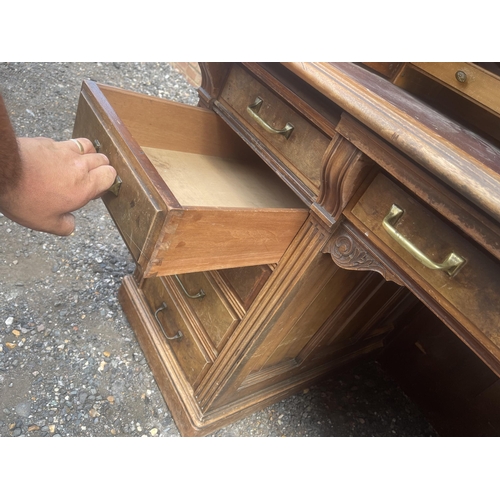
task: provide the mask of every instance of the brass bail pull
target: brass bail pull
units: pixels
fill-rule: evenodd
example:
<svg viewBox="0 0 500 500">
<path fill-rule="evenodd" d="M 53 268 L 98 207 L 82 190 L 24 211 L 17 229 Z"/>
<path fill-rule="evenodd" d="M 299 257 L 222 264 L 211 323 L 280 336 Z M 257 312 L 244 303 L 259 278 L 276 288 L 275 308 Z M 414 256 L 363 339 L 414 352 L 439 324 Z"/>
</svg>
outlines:
<svg viewBox="0 0 500 500">
<path fill-rule="evenodd" d="M 203 289 L 200 289 L 198 293 L 194 294 L 190 294 L 186 289 L 183 284 L 178 275 L 174 275 L 182 290 L 187 297 L 193 299 L 203 298 L 206 294 Z"/>
<path fill-rule="evenodd" d="M 450 253 L 442 263 L 436 263 L 428 257 L 419 249 L 396 230 L 394 226 L 404 214 L 404 210 L 394 204 L 393 204 L 389 212 L 383 220 L 383 227 L 393 239 L 401 245 L 405 249 L 416 259 L 427 268 L 435 270 L 440 270 L 445 272 L 450 276 L 455 276 L 465 263 L 465 259 L 454 253 L 455 252 Z"/>
<path fill-rule="evenodd" d="M 182 333 L 180 330 L 173 336 L 169 336 L 165 331 L 158 317 L 158 313 L 162 311 L 167 309 L 167 305 L 164 301 L 160 306 L 155 312 L 154 315 L 158 325 L 160 328 L 163 334 L 167 340 L 172 340 L 180 338 L 184 335 Z"/>
<path fill-rule="evenodd" d="M 258 114 L 260 110 L 263 103 L 263 98 L 257 97 L 254 102 L 247 107 L 247 111 L 253 119 L 256 122 L 269 133 L 282 135 L 288 140 L 294 128 L 293 124 L 288 122 L 283 129 L 276 129 L 271 126 L 262 119 Z"/>
</svg>

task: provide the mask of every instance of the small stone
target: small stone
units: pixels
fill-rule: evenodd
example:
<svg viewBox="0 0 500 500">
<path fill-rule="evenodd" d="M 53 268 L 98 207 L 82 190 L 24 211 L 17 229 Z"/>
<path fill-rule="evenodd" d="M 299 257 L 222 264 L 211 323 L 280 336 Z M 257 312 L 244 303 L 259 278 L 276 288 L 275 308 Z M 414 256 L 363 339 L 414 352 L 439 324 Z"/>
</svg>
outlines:
<svg viewBox="0 0 500 500">
<path fill-rule="evenodd" d="M 29 401 L 25 401 L 20 403 L 16 405 L 15 410 L 18 415 L 22 417 L 27 417 L 30 415 L 31 409 L 31 405 Z"/>
<path fill-rule="evenodd" d="M 49 432 L 53 434 L 55 433 L 55 425 L 52 424 L 48 426 Z"/>
<path fill-rule="evenodd" d="M 103 355 L 106 357 L 110 357 L 111 355 L 111 353 L 107 351 L 103 352 Z"/>
<path fill-rule="evenodd" d="M 40 427 L 37 425 L 32 425 L 28 427 L 28 432 L 34 432 L 40 430 Z"/>
<path fill-rule="evenodd" d="M 18 330 L 13 330 L 12 333 L 13 334 L 17 337 L 22 333 Z"/>
<path fill-rule="evenodd" d="M 113 404 L 115 400 L 116 399 L 112 396 L 108 396 L 107 399 L 111 404 Z"/>
<path fill-rule="evenodd" d="M 151 437 L 152 436 L 156 436 L 158 432 L 158 429 L 156 428 L 154 428 L 150 430 Z"/>
<path fill-rule="evenodd" d="M 12 325 L 13 323 L 14 318 L 10 316 L 11 317 L 9 317 L 5 320 L 5 324 L 8 326 Z"/>
<path fill-rule="evenodd" d="M 14 349 L 16 346 L 16 344 L 8 342 L 5 343 L 6 347 L 8 347 L 10 349 Z"/>
</svg>

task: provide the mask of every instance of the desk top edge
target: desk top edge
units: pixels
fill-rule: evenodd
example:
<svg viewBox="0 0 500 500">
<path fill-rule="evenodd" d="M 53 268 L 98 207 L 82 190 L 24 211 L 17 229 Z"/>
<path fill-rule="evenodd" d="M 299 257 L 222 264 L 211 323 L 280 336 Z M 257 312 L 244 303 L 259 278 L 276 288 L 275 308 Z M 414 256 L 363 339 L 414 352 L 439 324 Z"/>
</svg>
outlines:
<svg viewBox="0 0 500 500">
<path fill-rule="evenodd" d="M 408 93 L 382 78 L 352 63 L 315 63 L 293 62 L 282 64 L 347 112 L 450 186 L 480 208 L 500 222 L 500 203 L 498 196 L 500 185 L 500 151 L 472 132 L 426 106 Z"/>
</svg>

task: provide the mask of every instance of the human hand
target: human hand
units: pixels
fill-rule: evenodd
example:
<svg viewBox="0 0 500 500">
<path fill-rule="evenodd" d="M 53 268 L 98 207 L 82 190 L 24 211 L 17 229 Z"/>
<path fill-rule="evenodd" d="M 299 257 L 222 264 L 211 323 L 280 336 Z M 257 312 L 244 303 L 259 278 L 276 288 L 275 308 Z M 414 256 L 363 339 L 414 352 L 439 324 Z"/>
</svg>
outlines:
<svg viewBox="0 0 500 500">
<path fill-rule="evenodd" d="M 75 221 L 72 212 L 84 206 L 91 200 L 99 197 L 114 183 L 116 172 L 105 155 L 96 152 L 90 140 L 83 138 L 59 142 L 40 137 L 38 138 L 17 138 L 18 146 L 21 159 L 21 177 L 14 187 L 8 190 L 0 196 L 0 210 L 9 218 L 22 225 L 35 230 L 47 232 L 62 236 L 66 236 L 72 233 L 75 227 Z M 81 153 L 79 143 L 83 149 Z"/>
</svg>

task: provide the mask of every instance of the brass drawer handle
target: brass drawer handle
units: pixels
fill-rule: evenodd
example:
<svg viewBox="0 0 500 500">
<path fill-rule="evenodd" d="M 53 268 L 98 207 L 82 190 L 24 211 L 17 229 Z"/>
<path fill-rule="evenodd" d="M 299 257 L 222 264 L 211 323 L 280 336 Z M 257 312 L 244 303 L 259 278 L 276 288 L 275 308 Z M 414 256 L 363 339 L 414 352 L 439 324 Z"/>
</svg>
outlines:
<svg viewBox="0 0 500 500">
<path fill-rule="evenodd" d="M 182 337 L 183 335 L 181 331 L 177 331 L 176 335 L 172 336 L 168 336 L 158 318 L 158 313 L 163 310 L 167 310 L 167 306 L 165 302 L 163 302 L 159 308 L 155 311 L 154 315 L 157 322 L 162 332 L 167 340 L 172 340 L 177 339 Z"/>
<path fill-rule="evenodd" d="M 179 284 L 186 296 L 192 299 L 194 299 L 203 298 L 206 294 L 203 289 L 200 289 L 198 293 L 194 295 L 189 294 L 189 293 L 186 289 L 178 276 L 179 275 L 174 275 Z"/>
<path fill-rule="evenodd" d="M 283 129 L 279 130 L 272 127 L 263 120 L 258 114 L 263 103 L 263 98 L 257 97 L 253 103 L 247 107 L 247 111 L 254 120 L 262 127 L 267 131 L 271 133 L 276 134 L 283 135 L 287 139 L 289 138 L 294 128 L 292 124 L 288 122 Z"/>
<path fill-rule="evenodd" d="M 122 183 L 122 182 L 121 178 L 117 175 L 114 182 L 110 188 L 107 191 L 112 193 L 116 196 L 118 196 Z M 101 145 L 99 141 L 100 140 L 95 139 L 93 142 L 96 152 L 100 152 Z"/>
<path fill-rule="evenodd" d="M 402 235 L 393 227 L 404 214 L 404 210 L 393 204 L 390 211 L 383 220 L 383 227 L 395 241 L 396 241 L 423 265 L 430 269 L 444 271 L 451 276 L 455 276 L 465 263 L 465 259 L 452 252 L 448 256 L 442 263 L 436 263 L 430 259 L 422 252 Z"/>
</svg>

